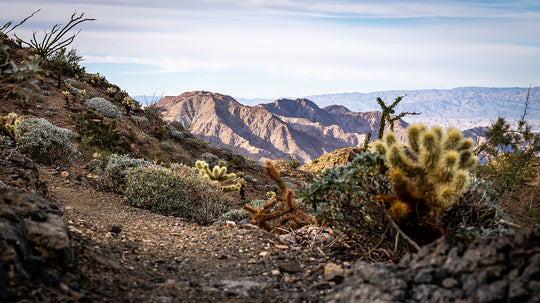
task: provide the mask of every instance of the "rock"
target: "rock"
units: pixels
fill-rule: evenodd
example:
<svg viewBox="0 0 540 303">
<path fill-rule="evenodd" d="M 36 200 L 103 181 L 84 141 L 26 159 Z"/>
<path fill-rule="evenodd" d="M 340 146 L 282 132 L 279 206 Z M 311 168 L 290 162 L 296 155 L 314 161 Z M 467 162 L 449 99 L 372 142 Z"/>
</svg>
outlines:
<svg viewBox="0 0 540 303">
<path fill-rule="evenodd" d="M 6 187 L 16 188 L 38 193 L 39 194 L 44 197 L 48 197 L 48 191 L 45 183 L 39 180 L 39 174 L 37 168 L 32 160 L 27 156 L 13 149 L 0 149 L 0 181 Z"/>
<path fill-rule="evenodd" d="M 34 193 L 14 189 L 0 188 L 0 269 L 0 301 L 14 300 L 26 294 L 24 288 L 31 283 L 56 283 L 62 275 L 76 268 L 76 258 L 68 228 L 61 219 L 59 210 L 56 205 Z"/>
<path fill-rule="evenodd" d="M 294 234 L 290 233 L 282 235 L 280 235 L 278 237 L 280 242 L 286 245 L 296 245 L 297 243 L 296 239 Z"/>
<path fill-rule="evenodd" d="M 292 273 L 296 273 L 303 272 L 303 270 L 301 266 L 298 262 L 285 263 L 281 262 L 283 263 L 278 263 L 277 265 L 281 272 Z"/>
<path fill-rule="evenodd" d="M 344 275 L 344 271 L 341 265 L 339 265 L 329 262 L 331 263 L 327 263 L 324 267 L 324 279 L 328 281 L 334 281 L 339 282 L 343 281 Z"/>
<path fill-rule="evenodd" d="M 481 239 L 470 244 L 456 243 L 446 239 L 441 239 L 428 246 L 422 248 L 418 253 L 404 257 L 397 265 L 359 263 L 354 266 L 352 272 L 336 290 L 333 294 L 326 298 L 325 302 L 367 302 L 371 301 L 386 302 L 538 302 L 540 295 L 540 228 L 523 231 L 514 236 Z"/>
<path fill-rule="evenodd" d="M 122 230 L 122 226 L 118 224 L 112 224 L 108 226 L 107 231 L 113 233 L 117 234 L 121 232 Z"/>
</svg>

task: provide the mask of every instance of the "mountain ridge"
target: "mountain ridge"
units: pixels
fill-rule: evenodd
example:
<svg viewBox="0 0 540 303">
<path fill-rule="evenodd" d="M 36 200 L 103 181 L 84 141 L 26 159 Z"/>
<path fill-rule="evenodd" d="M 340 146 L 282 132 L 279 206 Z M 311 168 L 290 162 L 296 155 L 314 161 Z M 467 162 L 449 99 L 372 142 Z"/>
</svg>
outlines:
<svg viewBox="0 0 540 303">
<path fill-rule="evenodd" d="M 210 141 L 213 146 L 224 146 L 258 161 L 266 159 L 285 158 L 289 156 L 298 157 L 304 162 L 308 162 L 324 154 L 342 148 L 362 145 L 368 132 L 376 133 L 381 112 L 358 113 L 332 107 L 326 110 L 320 108 L 313 102 L 307 99 L 281 99 L 269 103 L 252 106 L 243 105 L 230 96 L 202 91 L 184 93 L 178 96 L 166 96 L 153 105 L 161 110 L 166 121 L 179 121 L 194 134 Z M 396 132 L 402 133 L 407 124 L 403 121 L 398 121 L 395 128 Z"/>
<path fill-rule="evenodd" d="M 387 104 L 399 96 L 405 96 L 396 108 L 396 112 L 406 111 L 415 112 L 421 112 L 422 116 L 408 116 L 403 119 L 410 123 L 420 121 L 431 125 L 436 124 L 444 126 L 458 126 L 462 130 L 478 126 L 487 126 L 501 115 L 510 121 L 517 121 L 523 113 L 528 88 L 516 87 L 460 87 L 451 89 L 394 90 L 363 93 L 357 92 L 312 95 L 302 97 L 309 99 L 322 108 L 329 106 L 342 106 L 349 110 L 356 112 L 363 112 L 380 110 L 375 99 L 380 96 Z M 540 129 L 540 87 L 531 87 L 530 96 L 530 103 L 527 113 L 527 119 L 536 129 Z M 243 104 L 252 105 L 252 99 L 235 98 Z M 253 99 L 260 103 L 262 99 Z"/>
</svg>

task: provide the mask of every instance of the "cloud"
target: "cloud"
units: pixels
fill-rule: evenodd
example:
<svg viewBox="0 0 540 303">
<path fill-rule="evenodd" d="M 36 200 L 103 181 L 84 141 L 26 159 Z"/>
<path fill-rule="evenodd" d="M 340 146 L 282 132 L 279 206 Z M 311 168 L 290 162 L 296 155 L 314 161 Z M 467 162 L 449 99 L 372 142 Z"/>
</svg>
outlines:
<svg viewBox="0 0 540 303">
<path fill-rule="evenodd" d="M 342 88 L 338 83 L 376 83 L 389 86 L 376 89 L 413 88 L 437 88 L 467 85 L 527 85 L 532 81 L 540 81 L 537 71 L 540 65 L 540 11 L 538 7 L 528 6 L 529 1 L 494 1 L 490 2 L 450 1 L 295 1 L 291 0 L 263 1 L 221 1 L 215 0 L 193 1 L 80 1 L 75 4 L 70 1 L 31 2 L 24 1 L 1 3 L 6 15 L 19 21 L 39 6 L 45 9 L 17 32 L 28 38 L 34 28 L 49 28 L 53 24 L 66 22 L 75 9 L 98 21 L 81 24 L 82 31 L 74 45 L 89 64 L 107 63 L 140 64 L 154 67 L 149 73 L 155 74 L 201 72 L 255 71 L 297 81 L 327 82 Z"/>
</svg>

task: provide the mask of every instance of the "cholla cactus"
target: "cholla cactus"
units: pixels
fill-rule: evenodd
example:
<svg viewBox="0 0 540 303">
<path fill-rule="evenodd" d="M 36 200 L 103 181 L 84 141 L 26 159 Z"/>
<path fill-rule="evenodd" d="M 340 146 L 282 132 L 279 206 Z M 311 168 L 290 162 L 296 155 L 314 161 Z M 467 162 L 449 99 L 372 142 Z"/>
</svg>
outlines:
<svg viewBox="0 0 540 303">
<path fill-rule="evenodd" d="M 14 113 L 10 113 L 6 116 L 2 117 L 0 117 L 0 130 L 2 130 L 6 132 L 14 141 L 17 141 L 18 137 L 17 132 L 17 127 L 19 124 L 23 119 L 23 118 L 16 116 L 18 115 Z"/>
<path fill-rule="evenodd" d="M 72 96 L 72 94 L 68 91 L 62 91 L 62 95 L 65 101 L 67 102 Z"/>
<path fill-rule="evenodd" d="M 86 89 L 81 89 L 83 90 L 79 90 L 78 93 L 82 96 L 86 96 Z"/>
<path fill-rule="evenodd" d="M 115 95 L 117 91 L 116 89 L 112 87 L 108 87 L 106 91 L 107 95 L 112 96 L 114 96 Z"/>
<path fill-rule="evenodd" d="M 217 165 L 211 170 L 209 169 L 209 165 L 204 161 L 200 160 L 196 162 L 196 167 L 199 171 L 199 175 L 202 177 L 215 182 L 219 184 L 229 181 L 233 181 L 233 184 L 227 185 L 221 185 L 222 189 L 226 192 L 240 191 L 244 182 L 243 178 L 237 178 L 236 174 L 233 173 L 227 174 L 227 166 L 221 166 Z"/>
<path fill-rule="evenodd" d="M 125 107 L 127 114 L 127 116 L 130 116 L 130 112 L 133 105 L 134 105 L 134 101 L 131 97 L 127 96 L 123 99 L 122 103 Z"/>
<path fill-rule="evenodd" d="M 473 141 L 468 138 L 464 138 L 461 132 L 455 128 L 448 128 L 445 133 L 441 127 L 428 128 L 420 123 L 408 127 L 407 132 L 408 147 L 400 144 L 392 132 L 387 134 L 382 141 L 376 141 L 375 148 L 378 152 L 386 156 L 386 162 L 390 169 L 390 179 L 394 196 L 378 196 L 379 201 L 385 202 L 390 208 L 390 215 L 399 223 L 410 223 L 417 220 L 420 226 L 437 226 L 440 211 L 453 205 L 464 191 L 469 183 L 469 171 L 475 167 L 477 160 L 472 151 Z"/>
</svg>

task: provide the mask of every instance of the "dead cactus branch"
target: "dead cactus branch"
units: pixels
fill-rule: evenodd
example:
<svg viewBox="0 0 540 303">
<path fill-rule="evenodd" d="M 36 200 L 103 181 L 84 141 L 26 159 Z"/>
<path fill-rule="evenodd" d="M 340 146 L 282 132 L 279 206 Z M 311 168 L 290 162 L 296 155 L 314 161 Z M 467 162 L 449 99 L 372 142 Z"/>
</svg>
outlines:
<svg viewBox="0 0 540 303">
<path fill-rule="evenodd" d="M 300 209 L 297 205 L 293 197 L 294 193 L 293 190 L 287 188 L 279 173 L 273 163 L 269 160 L 267 160 L 265 168 L 266 174 L 276 183 L 282 192 L 282 195 L 277 195 L 271 200 L 265 204 L 260 209 L 256 209 L 246 204 L 242 208 L 253 214 L 250 223 L 268 231 L 277 232 L 284 230 L 280 227 L 286 227 L 293 229 L 306 225 L 310 222 L 310 216 Z"/>
</svg>

